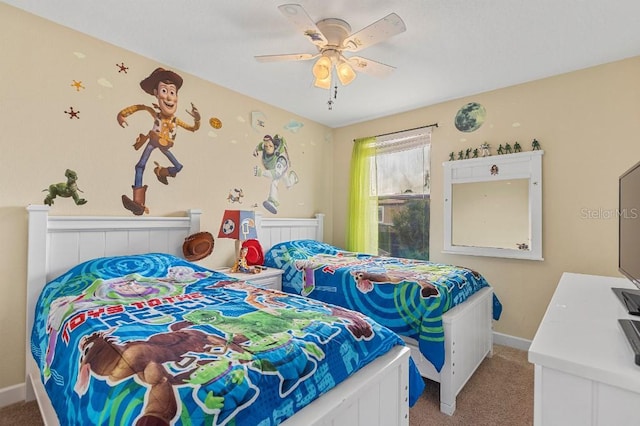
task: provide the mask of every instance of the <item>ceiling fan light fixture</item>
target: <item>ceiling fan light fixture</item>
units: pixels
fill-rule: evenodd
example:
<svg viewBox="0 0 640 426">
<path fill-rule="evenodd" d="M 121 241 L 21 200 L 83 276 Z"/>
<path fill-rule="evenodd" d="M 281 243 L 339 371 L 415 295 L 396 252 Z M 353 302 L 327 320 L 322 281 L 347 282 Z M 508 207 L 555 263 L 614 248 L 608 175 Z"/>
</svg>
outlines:
<svg viewBox="0 0 640 426">
<path fill-rule="evenodd" d="M 331 73 L 331 69 L 332 63 L 329 57 L 323 55 L 316 61 L 312 69 L 314 77 L 318 80 L 325 80 L 329 78 Z"/>
<path fill-rule="evenodd" d="M 286 4 L 277 6 L 281 13 L 296 27 L 297 31 L 316 47 L 316 54 L 300 53 L 254 56 L 260 62 L 293 61 L 315 60 L 312 67 L 313 83 L 315 87 L 329 90 L 329 110 L 331 110 L 337 96 L 338 81 L 344 86 L 350 84 L 360 72 L 379 77 L 384 77 L 391 73 L 395 68 L 385 64 L 357 56 L 344 57 L 342 51 L 356 52 L 373 45 L 377 44 L 405 31 L 406 27 L 401 18 L 395 13 L 391 13 L 354 33 L 351 32 L 351 27 L 346 21 L 336 18 L 328 18 L 315 22 L 300 4 Z"/>
<path fill-rule="evenodd" d="M 345 61 L 341 61 L 337 66 L 337 71 L 338 79 L 340 80 L 341 84 L 345 86 L 349 84 L 356 78 L 356 74 L 353 68 Z"/>
<path fill-rule="evenodd" d="M 326 78 L 322 79 L 316 78 L 314 82 L 314 86 L 324 89 L 330 89 L 331 85 L 331 74 L 329 74 Z"/>
</svg>

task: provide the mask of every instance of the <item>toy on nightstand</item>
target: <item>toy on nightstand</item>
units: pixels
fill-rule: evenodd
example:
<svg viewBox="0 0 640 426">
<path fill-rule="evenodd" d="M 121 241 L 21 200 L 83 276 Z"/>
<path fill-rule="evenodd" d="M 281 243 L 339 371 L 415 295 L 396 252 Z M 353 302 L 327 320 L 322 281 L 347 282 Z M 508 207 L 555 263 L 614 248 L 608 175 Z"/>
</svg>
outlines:
<svg viewBox="0 0 640 426">
<path fill-rule="evenodd" d="M 189 236 L 184 240 L 183 247 L 183 253 L 186 260 L 193 262 L 200 260 L 208 256 L 212 253 L 214 246 L 214 239 L 212 234 L 208 232 L 199 232 Z"/>
<path fill-rule="evenodd" d="M 231 273 L 240 273 L 255 274 L 260 273 L 262 269 L 258 267 L 254 266 L 249 266 L 247 262 L 246 258 L 248 251 L 248 247 L 242 247 L 240 251 L 240 255 L 236 260 L 233 267 L 231 269 Z"/>
</svg>

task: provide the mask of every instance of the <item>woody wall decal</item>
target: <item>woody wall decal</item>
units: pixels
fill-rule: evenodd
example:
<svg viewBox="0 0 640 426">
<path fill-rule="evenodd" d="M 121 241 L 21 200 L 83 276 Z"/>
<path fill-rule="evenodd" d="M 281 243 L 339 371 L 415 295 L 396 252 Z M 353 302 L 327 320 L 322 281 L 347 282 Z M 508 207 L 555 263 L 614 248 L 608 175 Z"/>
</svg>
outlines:
<svg viewBox="0 0 640 426">
<path fill-rule="evenodd" d="M 141 215 L 149 212 L 146 202 L 147 185 L 143 185 L 143 174 L 152 152 L 157 149 L 169 160 L 171 166 L 165 167 L 155 162 L 154 173 L 160 182 L 167 185 L 169 177 L 173 178 L 182 170 L 183 166 L 169 149 L 174 145 L 177 128 L 181 127 L 192 132 L 199 130 L 201 117 L 197 108 L 191 102 L 191 110 L 185 110 L 194 118 L 194 124 L 190 125 L 175 116 L 178 103 L 178 92 L 183 83 L 182 77 L 175 72 L 161 68 L 156 68 L 150 75 L 140 82 L 140 87 L 148 94 L 156 97 L 157 101 L 152 107 L 141 104 L 133 105 L 125 108 L 118 113 L 117 120 L 121 127 L 128 126 L 126 118 L 136 112 L 141 111 L 146 111 L 152 116 L 154 120 L 152 129 L 146 134 L 140 133 L 133 146 L 137 151 L 144 146 L 141 157 L 135 166 L 135 174 L 133 188 L 133 199 L 123 194 L 122 199 L 123 206 L 135 215 Z"/>
</svg>

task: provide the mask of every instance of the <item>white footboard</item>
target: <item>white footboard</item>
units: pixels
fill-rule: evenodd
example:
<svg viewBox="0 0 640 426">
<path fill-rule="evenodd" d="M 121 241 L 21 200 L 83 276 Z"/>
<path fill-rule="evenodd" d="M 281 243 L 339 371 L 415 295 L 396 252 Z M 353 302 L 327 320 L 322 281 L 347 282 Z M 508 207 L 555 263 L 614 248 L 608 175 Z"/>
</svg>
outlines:
<svg viewBox="0 0 640 426">
<path fill-rule="evenodd" d="M 409 361 L 410 352 L 408 348 L 400 346 L 396 346 L 388 353 L 359 370 L 357 376 L 352 376 L 338 388 L 333 389 L 300 411 L 293 417 L 281 424 L 284 426 L 376 426 L 409 425 L 408 389 Z"/>
<path fill-rule="evenodd" d="M 411 339 L 405 339 L 412 352 L 412 356 L 422 376 L 440 383 L 440 408 L 442 412 L 451 415 L 455 412 L 456 404 L 456 398 L 459 393 L 485 357 L 493 355 L 492 326 L 493 290 L 486 286 L 462 304 L 455 307 L 443 315 L 443 323 L 445 338 L 445 363 L 439 374 L 435 369 L 432 364 L 422 356 L 415 341 Z"/>
<path fill-rule="evenodd" d="M 293 417 L 282 423 L 283 426 L 409 426 L 408 387 L 410 349 L 397 345 L 392 350 L 361 369 L 347 380 L 300 411 Z M 59 426 L 59 422 L 39 377 L 39 372 L 35 363 L 31 358 L 28 368 L 32 373 L 27 376 L 27 388 L 33 386 L 32 390 L 37 399 L 45 426 Z"/>
</svg>

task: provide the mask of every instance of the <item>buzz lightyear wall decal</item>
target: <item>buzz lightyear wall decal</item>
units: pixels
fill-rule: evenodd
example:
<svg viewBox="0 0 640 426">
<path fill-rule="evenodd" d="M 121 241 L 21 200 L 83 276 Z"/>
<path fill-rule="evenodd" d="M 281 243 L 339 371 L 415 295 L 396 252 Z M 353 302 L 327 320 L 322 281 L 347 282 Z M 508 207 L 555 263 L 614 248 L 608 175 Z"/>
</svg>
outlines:
<svg viewBox="0 0 640 426">
<path fill-rule="evenodd" d="M 266 134 L 261 141 L 256 147 L 253 153 L 254 157 L 260 156 L 262 167 L 258 166 L 254 166 L 254 176 L 267 178 L 271 180 L 268 198 L 263 203 L 263 207 L 272 214 L 277 214 L 279 205 L 278 188 L 282 180 L 288 190 L 299 181 L 296 172 L 292 170 L 290 158 L 287 149 L 285 138 L 277 134 L 273 136 Z"/>
<path fill-rule="evenodd" d="M 169 149 L 174 145 L 178 126 L 193 133 L 199 129 L 201 117 L 197 108 L 191 102 L 191 110 L 185 110 L 194 119 L 194 124 L 189 124 L 176 117 L 178 102 L 178 92 L 183 83 L 182 77 L 175 72 L 161 68 L 156 68 L 150 75 L 140 82 L 140 86 L 145 93 L 153 96 L 157 99 L 157 103 L 152 103 L 153 107 L 141 104 L 132 105 L 121 110 L 117 115 L 118 124 L 122 127 L 128 126 L 127 117 L 138 111 L 147 111 L 153 119 L 153 125 L 147 134 L 140 133 L 133 146 L 137 151 L 144 146 L 141 156 L 135 167 L 133 190 L 133 198 L 122 195 L 122 203 L 124 207 L 135 215 L 141 215 L 149 212 L 146 202 L 146 192 L 148 186 L 143 184 L 143 176 L 146 165 L 153 151 L 158 149 L 172 165 L 166 167 L 155 161 L 154 172 L 158 180 L 165 185 L 169 184 L 168 178 L 174 178 L 182 170 L 183 166 Z"/>
</svg>

